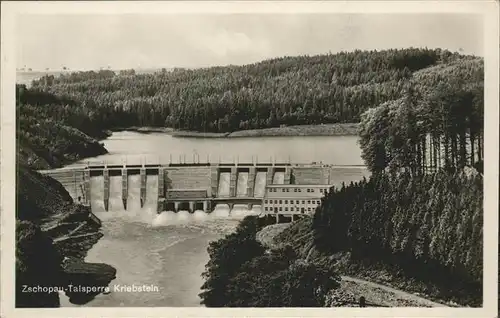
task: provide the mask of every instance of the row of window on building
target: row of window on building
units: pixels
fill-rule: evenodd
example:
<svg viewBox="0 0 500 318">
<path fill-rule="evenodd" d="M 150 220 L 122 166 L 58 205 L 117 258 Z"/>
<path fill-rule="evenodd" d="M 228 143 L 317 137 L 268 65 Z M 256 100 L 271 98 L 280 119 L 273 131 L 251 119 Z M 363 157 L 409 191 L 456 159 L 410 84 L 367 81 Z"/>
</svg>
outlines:
<svg viewBox="0 0 500 318">
<path fill-rule="evenodd" d="M 270 187 L 269 192 L 279 192 L 278 190 L 282 190 L 280 192 L 290 192 L 291 189 L 293 189 L 293 192 L 302 192 L 303 188 L 271 188 Z M 316 189 L 312 188 L 305 188 L 306 192 L 310 193 L 314 193 Z M 325 188 L 319 188 L 321 194 L 322 193 L 327 193 L 329 189 Z"/>
<path fill-rule="evenodd" d="M 306 211 L 309 212 L 313 212 L 315 208 L 307 207 L 309 208 L 290 207 L 277 207 L 273 209 L 273 207 L 267 207 L 267 206 L 263 209 L 267 212 L 286 212 L 290 211 L 291 212 L 298 212 L 305 213 Z"/>
<path fill-rule="evenodd" d="M 285 200 L 272 199 L 268 200 L 264 200 L 264 203 L 267 204 L 306 204 L 307 201 L 307 204 L 320 204 L 321 202 L 321 200 Z"/>
</svg>

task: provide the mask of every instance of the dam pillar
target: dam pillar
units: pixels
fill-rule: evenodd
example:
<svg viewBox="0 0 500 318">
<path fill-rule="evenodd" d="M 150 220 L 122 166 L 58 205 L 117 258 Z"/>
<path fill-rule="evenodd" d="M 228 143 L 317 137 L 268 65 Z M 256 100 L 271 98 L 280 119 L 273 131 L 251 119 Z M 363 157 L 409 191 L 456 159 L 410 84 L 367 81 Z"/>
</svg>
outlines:
<svg viewBox="0 0 500 318">
<path fill-rule="evenodd" d="M 165 196 L 165 186 L 164 177 L 165 171 L 161 166 L 158 170 L 158 198 L 164 198 Z"/>
<path fill-rule="evenodd" d="M 91 201 L 91 195 L 90 176 L 90 170 L 86 169 L 85 171 L 84 169 L 84 200 L 87 205 L 90 205 Z"/>
<path fill-rule="evenodd" d="M 217 166 L 212 166 L 211 169 L 211 184 L 208 195 L 210 197 L 214 197 L 218 196 L 217 190 L 218 188 L 218 186 L 219 170 Z"/>
<path fill-rule="evenodd" d="M 254 166 L 249 168 L 249 173 L 247 185 L 247 196 L 249 197 L 253 197 L 254 195 L 254 189 L 256 172 L 256 168 Z"/>
<path fill-rule="evenodd" d="M 284 180 L 284 184 L 290 184 L 291 176 L 291 169 L 290 167 L 286 167 L 285 169 Z"/>
<path fill-rule="evenodd" d="M 294 222 L 294 214 L 291 214 L 291 222 Z"/>
<path fill-rule="evenodd" d="M 266 181 L 266 185 L 270 185 L 273 184 L 274 172 L 274 168 L 272 167 L 268 167 L 267 170 Z"/>
<path fill-rule="evenodd" d="M 174 212 L 176 212 L 176 214 L 179 210 L 179 208 L 180 202 L 174 202 Z"/>
<path fill-rule="evenodd" d="M 165 184 L 164 180 L 165 170 L 161 167 L 159 167 L 158 172 L 158 197 L 157 208 L 157 212 L 160 213 L 166 209 L 165 196 Z"/>
<path fill-rule="evenodd" d="M 123 168 L 121 172 L 122 178 L 122 199 L 124 210 L 127 210 L 127 206 L 128 190 L 128 176 L 127 169 L 125 168 Z"/>
<path fill-rule="evenodd" d="M 235 166 L 233 167 L 231 167 L 230 180 L 230 192 L 229 196 L 232 197 L 236 197 L 236 189 L 237 171 L 237 167 Z"/>
<path fill-rule="evenodd" d="M 195 209 L 195 202 L 193 201 L 189 201 L 189 211 L 190 213 L 194 213 Z"/>
<path fill-rule="evenodd" d="M 105 211 L 108 211 L 109 207 L 109 198 L 110 194 L 109 189 L 110 191 L 109 183 L 110 185 L 109 171 L 106 167 L 104 170 L 103 168 L 103 178 L 104 186 L 103 188 L 104 192 L 103 196 L 104 204 Z"/>
<path fill-rule="evenodd" d="M 140 181 L 141 179 L 140 186 L 140 196 L 141 208 L 143 207 L 146 199 L 146 170 L 145 168 L 141 168 L 140 171 Z"/>
<path fill-rule="evenodd" d="M 206 213 L 210 212 L 208 210 L 208 200 L 204 200 L 206 201 L 203 201 L 203 211 Z"/>
<path fill-rule="evenodd" d="M 166 210 L 166 202 L 165 198 L 159 198 L 158 201 L 157 208 L 157 212 L 158 214 Z"/>
</svg>

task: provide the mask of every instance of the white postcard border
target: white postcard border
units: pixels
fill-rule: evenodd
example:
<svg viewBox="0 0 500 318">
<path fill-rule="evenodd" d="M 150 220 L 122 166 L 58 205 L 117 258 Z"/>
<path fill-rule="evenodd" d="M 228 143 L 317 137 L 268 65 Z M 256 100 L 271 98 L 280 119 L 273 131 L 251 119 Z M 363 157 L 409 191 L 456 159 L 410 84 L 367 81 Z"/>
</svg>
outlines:
<svg viewBox="0 0 500 318">
<path fill-rule="evenodd" d="M 447 317 L 497 317 L 498 273 L 498 174 L 499 60 L 499 39 L 498 18 L 499 4 L 495 1 L 349 1 L 314 2 L 300 1 L 247 1 L 243 2 L 191 1 L 176 2 L 142 1 L 113 1 L 105 2 L 83 1 L 42 1 L 38 2 L 2 2 L 1 13 L 1 116 L 0 143 L 1 168 L 0 172 L 1 184 L 0 200 L 1 208 L 1 315 L 7 317 L 126 317 L 163 317 L 167 316 L 186 317 L 216 316 L 221 317 L 249 316 L 256 317 Z M 16 154 L 15 133 L 15 32 L 15 19 L 17 14 L 92 14 L 98 13 L 117 14 L 129 13 L 152 14 L 179 14 L 183 13 L 214 14 L 249 13 L 383 13 L 476 13 L 484 16 L 485 100 L 485 113 L 484 212 L 484 308 L 257 308 L 244 309 L 228 308 L 124 308 L 92 308 L 88 307 L 44 309 L 14 309 L 15 255 L 15 158 Z"/>
</svg>

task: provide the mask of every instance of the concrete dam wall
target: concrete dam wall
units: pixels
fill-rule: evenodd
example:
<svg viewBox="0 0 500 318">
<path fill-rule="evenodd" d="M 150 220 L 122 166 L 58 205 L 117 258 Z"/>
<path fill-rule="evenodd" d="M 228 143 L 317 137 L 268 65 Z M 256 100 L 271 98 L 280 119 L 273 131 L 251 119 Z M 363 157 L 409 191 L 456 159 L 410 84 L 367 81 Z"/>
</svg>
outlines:
<svg viewBox="0 0 500 318">
<path fill-rule="evenodd" d="M 170 167 L 164 168 L 164 176 L 165 184 L 167 189 L 207 189 L 211 187 L 211 169 L 208 165 L 207 167 L 191 167 L 187 169 L 184 167 Z"/>
<path fill-rule="evenodd" d="M 266 164 L 240 164 L 212 165 L 200 165 L 126 166 L 106 166 L 40 171 L 60 181 L 76 202 L 90 205 L 93 212 L 131 210 L 146 208 L 160 212 L 166 210 L 172 211 L 187 210 L 192 212 L 198 209 L 209 213 L 216 204 L 228 204 L 230 208 L 235 204 L 261 205 L 267 186 L 272 184 L 323 185 L 341 186 L 342 182 L 358 181 L 369 174 L 364 167 L 346 167 L 315 165 Z"/>
</svg>

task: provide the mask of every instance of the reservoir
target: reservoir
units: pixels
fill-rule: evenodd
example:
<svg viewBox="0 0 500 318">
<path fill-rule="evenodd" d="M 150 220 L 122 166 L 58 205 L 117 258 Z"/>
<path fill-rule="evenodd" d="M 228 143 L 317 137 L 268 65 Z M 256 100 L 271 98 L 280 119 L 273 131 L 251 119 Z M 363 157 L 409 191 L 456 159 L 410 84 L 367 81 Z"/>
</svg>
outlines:
<svg viewBox="0 0 500 318">
<path fill-rule="evenodd" d="M 221 162 L 286 162 L 301 163 L 322 162 L 326 164 L 343 165 L 363 165 L 360 148 L 357 142 L 358 136 L 328 136 L 306 137 L 246 137 L 224 138 L 186 138 L 176 137 L 163 133 L 146 133 L 126 132 L 116 132 L 110 137 L 104 141 L 105 146 L 109 153 L 98 157 L 82 160 L 82 162 L 93 161 L 104 161 L 108 163 L 120 164 L 125 161 L 129 164 L 147 163 L 192 162 L 210 162 L 214 163 Z"/>
<path fill-rule="evenodd" d="M 127 210 L 123 210 L 118 189 L 120 178 L 110 178 L 110 209 L 105 212 L 100 205 L 102 192 L 97 184 L 103 184 L 97 179 L 91 189 L 96 189 L 91 202 L 92 209 L 101 220 L 104 236 L 88 253 L 86 261 L 109 264 L 117 269 L 117 277 L 110 285 L 111 293 L 99 295 L 85 306 L 106 307 L 170 307 L 193 307 L 200 306 L 199 292 L 204 279 L 200 276 L 208 259 L 207 248 L 210 241 L 217 240 L 234 229 L 237 224 L 244 216 L 261 212 L 258 205 L 249 211 L 246 206 L 235 206 L 231 215 L 221 207 L 216 207 L 212 213 L 180 211 L 176 213 L 168 211 L 157 214 L 155 192 L 157 181 L 148 177 L 146 202 L 142 208 L 138 201 L 139 193 L 133 192 L 140 187 L 131 186 L 128 195 L 130 204 Z M 114 164 L 166 163 L 173 162 L 266 162 L 270 161 L 300 163 L 320 162 L 327 164 L 352 166 L 362 165 L 361 152 L 355 136 L 307 137 L 183 138 L 160 133 L 117 132 L 103 142 L 109 154 L 83 160 L 93 162 L 99 161 Z M 115 286 L 155 286 L 149 291 L 114 291 Z M 236 183 L 245 183 L 248 178 L 248 174 L 242 173 L 237 176 Z M 228 176 L 222 176 L 219 187 L 223 191 L 227 188 Z M 61 306 L 74 306 L 65 297 L 61 297 Z M 359 167 L 359 180 L 367 174 L 366 169 Z M 140 176 L 130 176 L 129 183 L 140 182 Z M 245 196 L 245 190 L 241 186 L 237 196 Z M 256 183 L 266 180 L 257 174 Z M 282 175 L 276 175 L 276 179 L 282 179 Z"/>
</svg>

